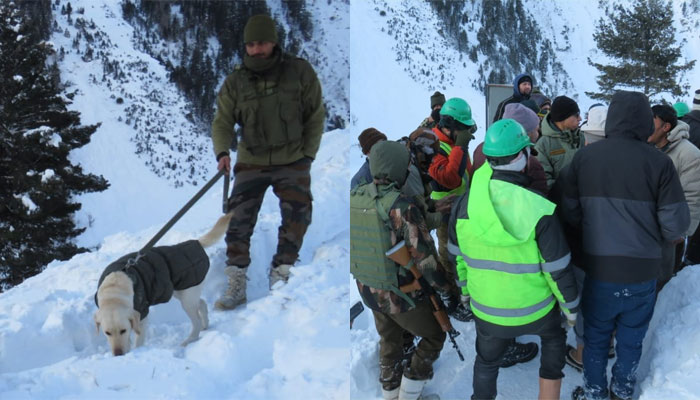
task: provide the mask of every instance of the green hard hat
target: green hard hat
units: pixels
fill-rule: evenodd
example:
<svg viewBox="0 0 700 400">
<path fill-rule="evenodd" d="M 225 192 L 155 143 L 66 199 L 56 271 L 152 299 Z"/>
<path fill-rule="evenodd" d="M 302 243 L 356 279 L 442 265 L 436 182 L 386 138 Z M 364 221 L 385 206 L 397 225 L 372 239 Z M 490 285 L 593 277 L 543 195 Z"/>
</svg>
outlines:
<svg viewBox="0 0 700 400">
<path fill-rule="evenodd" d="M 476 125 L 472 119 L 472 115 L 470 107 L 466 101 L 460 98 L 456 98 L 451 98 L 444 103 L 440 111 L 440 115 L 448 115 L 465 125 L 470 126 Z"/>
<path fill-rule="evenodd" d="M 483 152 L 486 156 L 495 157 L 503 157 L 515 154 L 524 148 L 533 145 L 530 140 L 523 126 L 513 119 L 501 119 L 490 126 L 486 132 L 484 141 Z"/>
<path fill-rule="evenodd" d="M 687 104 L 683 102 L 678 102 L 673 105 L 673 107 L 676 112 L 678 118 L 681 118 L 691 111 L 690 110 Z"/>
</svg>

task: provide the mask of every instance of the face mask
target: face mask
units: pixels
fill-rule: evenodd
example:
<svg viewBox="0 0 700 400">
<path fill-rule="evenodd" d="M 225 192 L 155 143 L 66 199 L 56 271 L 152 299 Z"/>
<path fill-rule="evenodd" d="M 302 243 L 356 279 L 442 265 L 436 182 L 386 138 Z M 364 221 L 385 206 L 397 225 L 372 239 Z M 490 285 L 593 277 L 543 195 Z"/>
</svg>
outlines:
<svg viewBox="0 0 700 400">
<path fill-rule="evenodd" d="M 432 118 L 436 123 L 440 121 L 440 109 L 435 109 L 431 112 L 431 116 Z"/>
</svg>

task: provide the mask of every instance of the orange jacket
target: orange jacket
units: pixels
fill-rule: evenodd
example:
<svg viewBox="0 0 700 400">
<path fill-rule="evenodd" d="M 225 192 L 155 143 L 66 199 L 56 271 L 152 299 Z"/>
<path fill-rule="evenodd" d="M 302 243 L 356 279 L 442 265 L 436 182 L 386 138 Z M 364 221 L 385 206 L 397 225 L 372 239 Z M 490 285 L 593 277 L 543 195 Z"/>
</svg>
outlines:
<svg viewBox="0 0 700 400">
<path fill-rule="evenodd" d="M 437 136 L 440 141 L 453 148 L 448 156 L 442 149 L 433 157 L 429 170 L 429 174 L 433 180 L 443 187 L 449 190 L 456 188 L 461 185 L 462 179 L 465 175 L 465 170 L 470 172 L 472 168 L 470 159 L 468 153 L 463 150 L 461 146 L 455 146 L 454 142 L 449 138 L 437 127 L 431 129 Z"/>
</svg>

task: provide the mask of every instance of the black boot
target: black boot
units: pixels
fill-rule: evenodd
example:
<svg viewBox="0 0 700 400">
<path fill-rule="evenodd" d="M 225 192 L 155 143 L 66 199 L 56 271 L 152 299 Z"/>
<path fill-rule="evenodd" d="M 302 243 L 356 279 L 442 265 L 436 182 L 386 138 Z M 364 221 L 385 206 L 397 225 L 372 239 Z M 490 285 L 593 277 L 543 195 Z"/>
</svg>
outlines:
<svg viewBox="0 0 700 400">
<path fill-rule="evenodd" d="M 574 400 L 586 400 L 584 391 L 583 387 L 579 386 L 577 386 L 572 393 L 571 399 Z"/>
<path fill-rule="evenodd" d="M 507 349 L 502 359 L 500 367 L 503 368 L 507 368 L 519 363 L 527 362 L 535 358 L 538 353 L 539 349 L 538 345 L 534 342 L 528 343 L 524 343 L 512 342 L 510 346 Z"/>
</svg>

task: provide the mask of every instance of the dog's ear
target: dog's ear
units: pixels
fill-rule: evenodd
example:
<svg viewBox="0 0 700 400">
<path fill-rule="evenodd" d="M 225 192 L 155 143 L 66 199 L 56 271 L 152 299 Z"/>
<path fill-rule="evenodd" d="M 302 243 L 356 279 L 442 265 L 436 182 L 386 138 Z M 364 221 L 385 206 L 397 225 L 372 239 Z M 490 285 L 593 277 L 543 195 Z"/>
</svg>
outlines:
<svg viewBox="0 0 700 400">
<path fill-rule="evenodd" d="M 140 335 L 141 333 L 140 313 L 136 310 L 134 310 L 129 318 L 132 330 L 137 334 Z"/>
<path fill-rule="evenodd" d="M 96 327 L 96 331 L 98 335 L 100 331 L 100 323 L 99 310 L 95 312 L 94 316 L 93 316 Z"/>
</svg>

